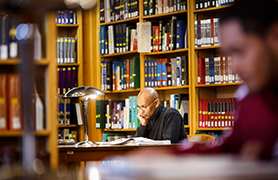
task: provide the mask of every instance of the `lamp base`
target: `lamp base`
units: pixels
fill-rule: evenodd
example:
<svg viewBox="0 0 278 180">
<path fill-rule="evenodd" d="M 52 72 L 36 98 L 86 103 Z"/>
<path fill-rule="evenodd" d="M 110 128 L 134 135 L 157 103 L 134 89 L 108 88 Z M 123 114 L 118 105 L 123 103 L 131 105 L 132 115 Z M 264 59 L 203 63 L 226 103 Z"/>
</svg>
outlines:
<svg viewBox="0 0 278 180">
<path fill-rule="evenodd" d="M 90 141 L 81 141 L 83 142 L 79 142 L 74 145 L 76 146 L 80 146 L 78 145 L 87 146 L 95 145 L 95 143 Z"/>
</svg>

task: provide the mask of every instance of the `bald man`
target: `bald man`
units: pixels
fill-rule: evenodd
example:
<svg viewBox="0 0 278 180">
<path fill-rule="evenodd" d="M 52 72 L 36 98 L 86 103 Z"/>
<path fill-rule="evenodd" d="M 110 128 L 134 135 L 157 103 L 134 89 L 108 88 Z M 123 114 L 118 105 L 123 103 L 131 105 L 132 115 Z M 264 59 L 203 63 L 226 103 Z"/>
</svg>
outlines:
<svg viewBox="0 0 278 180">
<path fill-rule="evenodd" d="M 139 92 L 137 99 L 137 106 L 138 112 L 137 117 L 140 121 L 140 125 L 137 129 L 136 135 L 134 136 L 140 137 L 144 137 L 149 138 L 155 140 L 171 140 L 171 143 L 176 143 L 183 139 L 187 137 L 185 132 L 183 120 L 181 114 L 177 110 L 173 108 L 169 108 L 165 107 L 160 104 L 157 92 L 152 88 L 145 88 Z"/>
</svg>

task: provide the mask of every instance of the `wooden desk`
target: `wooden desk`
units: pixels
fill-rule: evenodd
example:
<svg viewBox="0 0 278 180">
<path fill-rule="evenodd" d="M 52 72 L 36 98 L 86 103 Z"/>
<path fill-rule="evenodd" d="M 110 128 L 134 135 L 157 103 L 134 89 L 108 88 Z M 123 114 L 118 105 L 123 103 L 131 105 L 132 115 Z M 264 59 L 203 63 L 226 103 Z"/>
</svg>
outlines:
<svg viewBox="0 0 278 180">
<path fill-rule="evenodd" d="M 110 156 L 121 155 L 127 153 L 127 152 L 143 148 L 167 148 L 169 149 L 178 146 L 177 144 L 167 145 L 147 146 L 123 145 L 103 146 L 93 146 L 87 147 L 79 146 L 77 147 L 73 145 L 68 145 L 58 146 L 59 150 L 59 164 L 63 164 L 67 166 L 71 163 L 79 162 L 84 161 L 99 161 Z"/>
</svg>

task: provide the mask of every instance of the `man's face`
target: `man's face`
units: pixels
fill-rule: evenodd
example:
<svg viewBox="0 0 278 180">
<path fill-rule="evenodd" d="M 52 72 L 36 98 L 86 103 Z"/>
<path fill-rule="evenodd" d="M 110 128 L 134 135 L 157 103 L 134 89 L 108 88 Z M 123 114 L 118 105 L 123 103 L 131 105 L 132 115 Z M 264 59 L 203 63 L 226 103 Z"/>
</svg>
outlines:
<svg viewBox="0 0 278 180">
<path fill-rule="evenodd" d="M 242 29 L 240 23 L 236 20 L 229 20 L 231 21 L 224 22 L 221 26 L 221 39 L 223 46 L 223 50 L 225 54 L 231 56 L 232 60 L 232 68 L 233 72 L 239 75 L 249 88 L 250 92 L 258 92 L 268 84 L 270 80 L 273 73 L 273 59 L 267 45 L 266 41 L 252 33 L 245 33 Z"/>
<path fill-rule="evenodd" d="M 158 99 L 151 99 L 146 96 L 143 94 L 141 95 L 139 95 L 137 99 L 137 105 L 140 109 L 139 108 L 139 113 L 143 118 L 148 119 L 155 113 L 157 108 L 159 104 L 158 103 Z"/>
</svg>

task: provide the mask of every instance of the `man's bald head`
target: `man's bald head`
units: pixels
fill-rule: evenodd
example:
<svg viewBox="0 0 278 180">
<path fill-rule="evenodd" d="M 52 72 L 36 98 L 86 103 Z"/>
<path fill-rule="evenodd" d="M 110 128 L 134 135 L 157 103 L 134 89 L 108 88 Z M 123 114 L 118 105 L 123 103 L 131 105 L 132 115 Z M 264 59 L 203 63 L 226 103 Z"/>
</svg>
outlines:
<svg viewBox="0 0 278 180">
<path fill-rule="evenodd" d="M 155 99 L 158 99 L 158 94 L 156 90 L 152 88 L 145 88 L 143 89 L 139 92 L 138 97 L 139 99 L 142 95 L 144 98 L 145 99 L 149 99 L 151 101 Z"/>
</svg>

